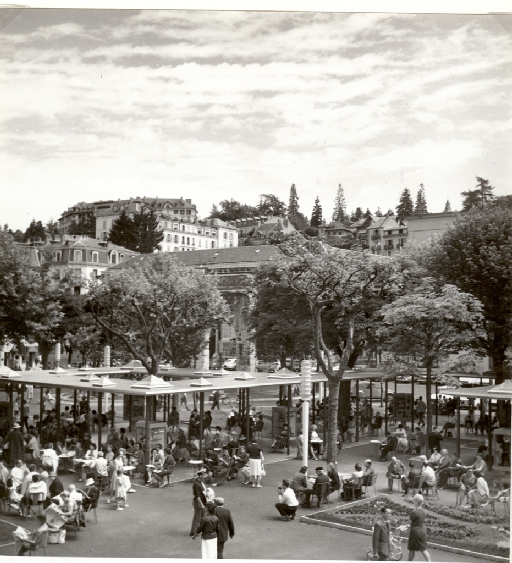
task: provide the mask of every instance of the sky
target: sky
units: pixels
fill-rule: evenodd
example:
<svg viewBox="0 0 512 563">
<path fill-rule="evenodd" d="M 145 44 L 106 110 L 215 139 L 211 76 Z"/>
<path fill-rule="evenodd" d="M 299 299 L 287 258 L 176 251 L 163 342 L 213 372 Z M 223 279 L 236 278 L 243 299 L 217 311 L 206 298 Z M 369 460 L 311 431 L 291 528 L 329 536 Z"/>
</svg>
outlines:
<svg viewBox="0 0 512 563">
<path fill-rule="evenodd" d="M 475 188 L 477 175 L 490 180 L 498 196 L 512 193 L 512 94 L 512 16 L 441 14 L 254 12 L 246 11 L 4 9 L 0 11 L 0 224 L 25 230 L 32 218 L 46 222 L 76 203 L 132 197 L 191 198 L 202 218 L 208 215 L 213 205 L 230 198 L 255 206 L 261 194 L 273 193 L 287 203 L 292 182 L 297 186 L 300 211 L 309 217 L 317 195 L 327 220 L 331 219 L 338 184 L 343 184 L 348 212 L 359 206 L 372 211 L 394 209 L 404 186 L 410 189 L 414 200 L 420 183 L 424 184 L 429 212 L 442 212 L 448 198 L 454 211 L 461 208 L 461 191 Z"/>
</svg>

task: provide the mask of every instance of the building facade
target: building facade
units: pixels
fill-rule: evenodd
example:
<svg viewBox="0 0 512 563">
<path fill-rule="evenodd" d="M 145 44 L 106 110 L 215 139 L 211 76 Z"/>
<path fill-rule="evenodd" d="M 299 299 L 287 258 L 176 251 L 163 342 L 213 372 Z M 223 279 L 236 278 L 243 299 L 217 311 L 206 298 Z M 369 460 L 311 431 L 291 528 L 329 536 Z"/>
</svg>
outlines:
<svg viewBox="0 0 512 563">
<path fill-rule="evenodd" d="M 412 242 L 419 244 L 430 241 L 434 235 L 439 235 L 454 225 L 455 219 L 459 216 L 458 212 L 449 211 L 440 213 L 429 213 L 418 216 L 409 216 L 404 219 L 407 226 L 407 242 Z"/>
</svg>

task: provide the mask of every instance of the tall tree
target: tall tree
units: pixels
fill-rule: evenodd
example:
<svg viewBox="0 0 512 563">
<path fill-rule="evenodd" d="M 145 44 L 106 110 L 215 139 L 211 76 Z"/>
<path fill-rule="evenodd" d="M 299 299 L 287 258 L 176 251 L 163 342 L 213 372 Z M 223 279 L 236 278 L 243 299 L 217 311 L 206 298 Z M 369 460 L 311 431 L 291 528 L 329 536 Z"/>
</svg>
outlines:
<svg viewBox="0 0 512 563">
<path fill-rule="evenodd" d="M 417 191 L 417 196 L 414 210 L 414 214 L 420 216 L 418 215 L 423 215 L 428 213 L 427 209 L 427 205 L 424 185 L 420 184 L 418 192 Z"/>
<path fill-rule="evenodd" d="M 376 216 L 378 217 L 382 217 L 383 215 L 382 211 L 381 210 L 380 205 L 375 213 Z"/>
<path fill-rule="evenodd" d="M 327 247 L 316 241 L 309 241 L 298 235 L 279 246 L 286 256 L 275 264 L 274 276 L 267 279 L 271 285 L 275 276 L 281 287 L 288 288 L 305 298 L 309 305 L 313 330 L 313 341 L 316 357 L 329 383 L 328 441 L 327 446 L 327 460 L 332 461 L 336 456 L 336 444 L 339 392 L 344 373 L 354 349 L 354 335 L 356 318 L 361 308 L 364 297 L 375 292 L 377 284 L 382 283 L 388 284 L 393 277 L 390 273 L 391 262 L 369 256 L 367 253 L 345 251 Z M 327 312 L 336 320 L 328 323 L 331 331 L 335 328 L 340 360 L 339 366 L 335 371 L 326 338 L 324 322 Z"/>
<path fill-rule="evenodd" d="M 41 221 L 37 221 L 33 218 L 24 235 L 24 242 L 39 240 L 45 241 L 46 235 L 46 230 Z"/>
<path fill-rule="evenodd" d="M 494 205 L 512 210 L 512 195 L 506 195 L 504 196 L 498 196 L 494 199 L 493 203 Z"/>
<path fill-rule="evenodd" d="M 482 307 L 478 299 L 469 294 L 461 292 L 458 288 L 452 285 L 445 285 L 439 288 L 432 278 L 425 278 L 420 286 L 400 297 L 380 310 L 385 324 L 379 330 L 380 336 L 386 339 L 386 349 L 393 352 L 399 357 L 419 357 L 426 365 L 427 374 L 426 385 L 426 395 L 428 399 L 431 395 L 432 373 L 433 363 L 452 353 L 456 353 L 469 347 L 471 341 L 481 328 L 482 318 L 481 311 Z M 431 402 L 427 400 L 427 434 L 432 431 L 432 417 Z"/>
<path fill-rule="evenodd" d="M 233 199 L 229 200 L 224 200 L 220 202 L 220 209 L 214 204 L 209 216 L 211 218 L 217 218 L 226 221 L 233 221 L 244 218 L 253 217 L 260 214 L 259 209 L 256 207 L 243 204 Z"/>
<path fill-rule="evenodd" d="M 493 370 L 498 384 L 511 375 L 506 369 L 506 349 L 511 345 L 512 323 L 512 211 L 498 206 L 490 206 L 483 208 L 476 208 L 457 218 L 452 228 L 448 230 L 434 243 L 415 250 L 419 262 L 433 275 L 439 278 L 444 282 L 454 284 L 463 291 L 472 294 L 481 301 L 483 308 L 485 334 L 480 337 L 477 346 L 483 348 L 493 361 Z"/>
<path fill-rule="evenodd" d="M 318 195 L 315 200 L 310 223 L 311 223 L 311 227 L 316 228 L 318 228 L 322 223 L 323 218 L 322 215 L 322 207 L 319 200 L 319 199 Z"/>
<path fill-rule="evenodd" d="M 351 223 L 359 221 L 363 216 L 363 212 L 361 207 L 357 207 L 355 211 L 351 214 L 350 219 Z"/>
<path fill-rule="evenodd" d="M 296 230 L 300 231 L 304 231 L 311 226 L 309 221 L 307 217 L 302 214 L 301 212 L 297 212 L 297 214 L 288 216 L 289 220 L 295 228 Z"/>
<path fill-rule="evenodd" d="M 155 374 L 165 353 L 174 361 L 176 352 L 173 348 L 178 341 L 182 341 L 185 332 L 189 341 L 194 341 L 196 348 L 193 352 L 197 354 L 202 348 L 205 329 L 215 326 L 222 320 L 228 320 L 229 311 L 217 287 L 217 279 L 197 270 L 178 264 L 170 254 L 160 253 L 154 255 L 142 265 L 127 269 L 103 280 L 101 284 L 91 282 L 86 301 L 98 325 L 109 335 L 118 339 L 134 358 L 139 360 L 150 374 Z"/>
<path fill-rule="evenodd" d="M 401 220 L 405 218 L 404 217 L 413 215 L 414 211 L 414 206 L 411 194 L 408 188 L 404 188 L 399 199 L 399 203 L 396 208 L 397 219 Z"/>
<path fill-rule="evenodd" d="M 110 241 L 114 244 L 134 251 L 136 247 L 136 239 L 134 231 L 134 224 L 132 219 L 124 209 L 123 209 L 117 218 L 113 223 L 108 236 Z"/>
<path fill-rule="evenodd" d="M 159 227 L 159 221 L 158 216 L 155 210 L 151 208 L 143 208 L 139 211 L 134 213 L 133 222 L 133 231 L 135 239 L 135 250 L 142 254 L 148 254 L 161 249 L 160 243 L 164 240 L 164 233 Z"/>
<path fill-rule="evenodd" d="M 468 211 L 474 207 L 482 207 L 490 203 L 494 200 L 493 192 L 494 188 L 487 179 L 484 179 L 480 177 L 476 177 L 477 184 L 476 185 L 476 189 L 460 192 L 463 197 L 463 211 Z"/>
<path fill-rule="evenodd" d="M 75 235 L 86 236 L 90 238 L 96 238 L 96 218 L 93 216 L 87 218 L 81 217 L 78 222 L 72 222 L 68 229 L 68 234 Z"/>
<path fill-rule="evenodd" d="M 288 214 L 293 216 L 298 214 L 299 210 L 299 206 L 298 202 L 299 198 L 297 194 L 296 188 L 295 184 L 292 184 L 290 190 L 289 202 L 288 209 Z"/>
<path fill-rule="evenodd" d="M 338 186 L 337 192 L 334 203 L 334 209 L 332 219 L 335 222 L 339 222 L 344 224 L 348 222 L 348 218 L 346 212 L 346 202 L 344 194 L 344 188 L 340 183 Z"/>
<path fill-rule="evenodd" d="M 50 218 L 47 222 L 45 227 L 46 233 L 49 237 L 53 237 L 59 233 L 59 226 L 58 222 L 54 222 L 53 218 Z"/>
<path fill-rule="evenodd" d="M 260 202 L 258 207 L 259 213 L 263 215 L 282 216 L 286 215 L 287 209 L 285 203 L 281 201 L 278 197 L 272 194 L 261 194 L 260 197 Z"/>
</svg>

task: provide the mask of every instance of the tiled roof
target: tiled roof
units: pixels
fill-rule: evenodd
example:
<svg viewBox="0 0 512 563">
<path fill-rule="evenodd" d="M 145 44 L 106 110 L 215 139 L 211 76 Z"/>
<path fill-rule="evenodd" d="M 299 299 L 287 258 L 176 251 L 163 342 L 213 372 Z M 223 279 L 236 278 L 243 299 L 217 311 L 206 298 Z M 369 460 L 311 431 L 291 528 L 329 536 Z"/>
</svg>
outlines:
<svg viewBox="0 0 512 563">
<path fill-rule="evenodd" d="M 106 245 L 99 240 L 91 238 L 83 238 L 76 240 L 69 240 L 68 243 L 64 242 L 56 244 L 48 245 L 46 246 L 51 249 L 72 248 L 87 248 L 103 250 L 115 250 L 121 252 L 125 252 L 134 254 L 138 253 L 121 246 L 108 242 L 108 245 Z"/>
<path fill-rule="evenodd" d="M 252 263 L 257 264 L 263 262 L 269 261 L 273 258 L 281 255 L 281 251 L 275 246 L 271 245 L 265 245 L 261 246 L 247 246 L 219 249 L 197 250 L 193 251 L 168 253 L 172 258 L 181 263 L 188 266 L 199 266 L 244 263 Z M 144 263 L 144 261 L 150 260 L 157 254 L 144 254 L 132 258 L 115 266 L 113 266 L 108 270 L 119 270 L 136 266 Z"/>
</svg>

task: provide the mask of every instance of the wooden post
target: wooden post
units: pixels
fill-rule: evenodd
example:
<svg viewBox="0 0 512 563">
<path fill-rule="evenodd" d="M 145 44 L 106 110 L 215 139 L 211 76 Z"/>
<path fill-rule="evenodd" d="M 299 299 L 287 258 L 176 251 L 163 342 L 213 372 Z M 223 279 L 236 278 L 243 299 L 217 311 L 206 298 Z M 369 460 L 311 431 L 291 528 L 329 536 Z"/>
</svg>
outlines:
<svg viewBox="0 0 512 563">
<path fill-rule="evenodd" d="M 97 408 L 98 416 L 98 445 L 97 447 L 98 451 L 101 451 L 102 428 L 102 410 L 103 394 L 99 392 L 98 393 L 98 410 Z"/>
<path fill-rule="evenodd" d="M 150 426 L 151 416 L 152 396 L 145 396 L 145 411 L 146 416 L 145 421 L 145 459 L 146 461 L 150 460 L 151 443 L 151 435 Z"/>
<path fill-rule="evenodd" d="M 290 455 L 290 429 L 291 407 L 291 384 L 289 384 L 288 387 L 288 393 L 287 414 L 288 428 L 287 439 L 287 455 Z"/>
<path fill-rule="evenodd" d="M 412 379 L 411 386 L 412 384 L 411 391 L 412 396 L 411 411 L 411 432 L 415 431 L 414 430 L 414 405 L 415 395 L 414 391 L 415 379 L 414 371 L 412 374 Z"/>
<path fill-rule="evenodd" d="M 356 443 L 359 442 L 359 389 L 359 379 L 356 379 L 356 410 L 355 414 L 356 420 L 356 434 L 355 439 Z"/>
<path fill-rule="evenodd" d="M 87 401 L 87 408 L 88 414 L 90 411 L 90 402 L 91 392 L 89 391 L 87 391 L 86 399 Z"/>
<path fill-rule="evenodd" d="M 73 395 L 73 401 L 74 399 L 73 406 L 73 417 L 76 418 L 77 410 L 77 389 L 75 389 Z"/>
<path fill-rule="evenodd" d="M 131 395 L 129 395 L 129 432 L 132 432 L 133 430 L 133 396 Z"/>
<path fill-rule="evenodd" d="M 114 414 L 115 404 L 115 394 L 113 393 L 111 393 L 111 407 L 112 413 L 111 424 L 111 428 L 114 428 L 115 424 L 115 418 Z"/>
<path fill-rule="evenodd" d="M 385 383 L 385 430 L 385 434 L 389 433 L 388 432 L 388 381 L 386 378 Z"/>
<path fill-rule="evenodd" d="M 14 384 L 10 383 L 8 384 L 9 388 L 9 402 L 10 400 L 9 409 L 9 425 L 11 429 L 14 423 L 14 396 L 13 385 Z"/>
<path fill-rule="evenodd" d="M 202 459 L 202 455 L 203 433 L 203 428 L 204 406 L 204 391 L 200 391 L 200 409 L 199 438 L 199 458 Z"/>
<path fill-rule="evenodd" d="M 314 382 L 312 385 L 312 424 L 315 424 L 316 418 L 316 392 L 316 385 Z"/>
<path fill-rule="evenodd" d="M 25 398 L 25 393 L 26 385 L 22 383 L 21 387 L 21 391 L 20 412 L 20 422 L 21 430 L 23 431 L 24 418 L 24 414 Z M 28 432 L 28 422 L 27 420 L 27 424 L 26 428 Z"/>
<path fill-rule="evenodd" d="M 56 388 L 56 404 L 57 426 L 57 441 L 58 443 L 60 437 L 61 421 L 61 390 L 60 388 Z"/>
<path fill-rule="evenodd" d="M 394 382 L 394 392 L 396 396 L 397 390 L 397 380 L 395 375 Z"/>
<path fill-rule="evenodd" d="M 458 451 L 460 456 L 461 441 L 460 420 L 461 411 L 460 402 L 460 397 L 457 397 L 457 453 Z"/>
<path fill-rule="evenodd" d="M 488 441 L 488 460 L 487 464 L 490 471 L 492 469 L 494 458 L 493 446 L 492 423 L 492 400 L 490 397 L 488 400 L 489 407 L 488 408 L 488 424 L 487 431 L 488 437 L 487 435 Z M 460 412 L 459 417 L 460 419 Z"/>
<path fill-rule="evenodd" d="M 42 423 L 44 411 L 44 390 L 42 386 L 40 388 L 40 410 L 39 431 L 39 435 L 41 438 L 42 428 Z M 45 444 L 41 443 L 41 446 L 43 446 L 43 448 Z"/>
<path fill-rule="evenodd" d="M 436 422 L 436 426 L 438 426 L 438 422 L 439 406 L 438 384 L 437 380 L 435 384 L 436 400 L 436 413 L 435 418 Z M 427 401 L 430 400 L 430 397 L 426 397 Z"/>
<path fill-rule="evenodd" d="M 327 402 L 325 399 L 327 396 L 327 384 L 328 383 L 324 382 L 324 399 L 323 420 L 323 450 L 324 452 L 326 447 L 327 433 L 327 429 L 328 413 Z"/>
<path fill-rule="evenodd" d="M 370 380 L 370 411 L 369 415 L 370 419 L 370 423 L 372 422 L 373 418 L 373 383 L 371 377 Z"/>
</svg>

